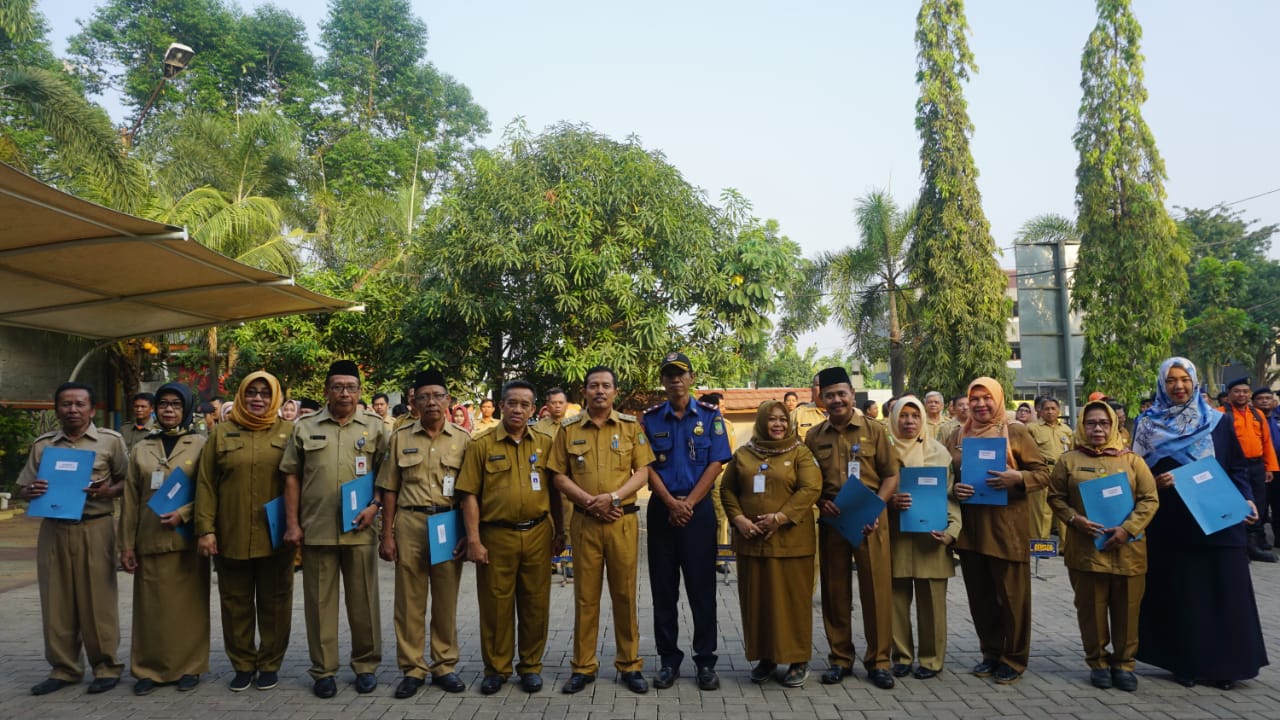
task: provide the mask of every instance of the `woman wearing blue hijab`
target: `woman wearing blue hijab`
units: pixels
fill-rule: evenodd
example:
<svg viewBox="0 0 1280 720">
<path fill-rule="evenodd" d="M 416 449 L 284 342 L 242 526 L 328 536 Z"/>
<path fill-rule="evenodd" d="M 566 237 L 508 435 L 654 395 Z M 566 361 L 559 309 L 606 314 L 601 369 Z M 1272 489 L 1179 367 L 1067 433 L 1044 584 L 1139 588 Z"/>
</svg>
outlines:
<svg viewBox="0 0 1280 720">
<path fill-rule="evenodd" d="M 1159 509 L 1148 528 L 1148 565 L 1147 586 L 1140 611 L 1138 660 L 1170 671 L 1175 681 L 1188 687 L 1200 682 L 1226 690 L 1239 681 L 1257 677 L 1259 668 L 1268 664 L 1249 570 L 1244 526 L 1258 521 L 1247 474 L 1247 463 L 1231 423 L 1219 421 L 1225 416 L 1211 409 L 1197 389 L 1198 377 L 1194 365 L 1185 358 L 1173 357 L 1161 364 L 1155 402 L 1138 420 L 1132 450 L 1144 458 L 1154 474 L 1159 496 Z M 1253 513 L 1242 523 L 1206 536 L 1175 489 L 1171 470 L 1207 457 L 1214 457 L 1250 504 Z"/>
</svg>

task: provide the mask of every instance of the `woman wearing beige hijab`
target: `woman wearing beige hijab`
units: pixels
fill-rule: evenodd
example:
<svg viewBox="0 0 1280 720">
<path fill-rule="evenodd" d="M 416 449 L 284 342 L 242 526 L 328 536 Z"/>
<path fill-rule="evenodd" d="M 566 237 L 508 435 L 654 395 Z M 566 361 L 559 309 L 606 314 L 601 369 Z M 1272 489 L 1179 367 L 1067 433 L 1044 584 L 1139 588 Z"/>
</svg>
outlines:
<svg viewBox="0 0 1280 720">
<path fill-rule="evenodd" d="M 942 668 L 946 649 L 946 599 L 948 579 L 954 575 L 954 566 L 948 548 L 960 534 L 961 512 L 958 504 L 951 495 L 951 456 L 944 445 L 923 430 L 926 416 L 923 404 L 912 394 L 899 399 L 892 407 L 888 419 L 891 441 L 904 467 L 942 467 L 945 475 L 944 482 L 948 495 L 946 528 L 925 533 L 900 532 L 900 512 L 911 508 L 913 499 L 909 493 L 899 491 L 893 498 L 889 515 L 893 584 L 893 675 L 901 678 L 910 673 L 919 680 L 935 677 Z M 913 596 L 916 602 L 919 639 L 919 653 L 914 646 L 910 613 Z"/>
<path fill-rule="evenodd" d="M 968 388 L 969 418 L 947 442 L 958 477 L 953 495 L 961 502 L 962 528 L 956 543 L 975 630 L 979 639 L 982 659 L 971 671 L 979 677 L 993 676 L 997 684 L 1016 684 L 1026 668 L 1029 657 L 1031 622 L 1030 564 L 1029 559 L 1030 519 L 1026 493 L 1046 486 L 1050 471 L 1028 429 L 1008 418 L 1002 385 L 991 377 L 979 377 Z M 989 438 L 1002 437 L 1007 440 L 1006 470 L 990 472 L 988 477 L 966 477 L 960 474 L 963 442 L 968 438 Z M 1007 492 L 1007 506 L 968 504 L 978 482 Z"/>
</svg>

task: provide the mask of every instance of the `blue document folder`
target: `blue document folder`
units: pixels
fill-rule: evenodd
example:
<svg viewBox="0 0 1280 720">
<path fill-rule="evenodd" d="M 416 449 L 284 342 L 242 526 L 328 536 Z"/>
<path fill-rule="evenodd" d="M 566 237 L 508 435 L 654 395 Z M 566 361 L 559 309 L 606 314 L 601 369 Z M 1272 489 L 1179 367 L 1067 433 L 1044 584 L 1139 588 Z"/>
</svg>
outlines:
<svg viewBox="0 0 1280 720">
<path fill-rule="evenodd" d="M 176 468 L 170 474 L 167 480 L 150 497 L 147 504 L 158 517 L 175 511 L 194 501 L 195 484 L 181 468 Z"/>
<path fill-rule="evenodd" d="M 279 548 L 282 543 L 286 525 L 284 497 L 280 496 L 264 504 L 264 509 L 266 516 L 272 549 Z"/>
<path fill-rule="evenodd" d="M 37 473 L 37 479 L 46 481 L 48 486 L 44 494 L 30 501 L 27 512 L 30 516 L 72 520 L 79 520 L 82 516 L 86 498 L 85 489 L 90 485 L 96 452 L 88 450 L 48 446 L 43 451 Z"/>
<path fill-rule="evenodd" d="M 373 473 L 367 473 L 341 485 L 342 496 L 341 500 L 342 524 L 343 532 L 350 532 L 355 530 L 355 518 L 373 500 L 374 482 Z"/>
<path fill-rule="evenodd" d="M 885 508 L 885 503 L 879 496 L 864 485 L 858 478 L 850 476 L 833 501 L 840 511 L 840 515 L 834 517 L 822 516 L 820 520 L 836 529 L 855 547 L 859 547 L 864 538 L 862 530 L 864 526 L 874 523 Z"/>
<path fill-rule="evenodd" d="M 461 532 L 461 515 L 456 509 L 428 516 L 427 529 L 431 564 L 435 565 L 452 559 L 454 550 L 459 540 Z"/>
<path fill-rule="evenodd" d="M 1079 489 L 1084 507 L 1084 514 L 1089 520 L 1100 524 L 1105 528 L 1118 527 L 1129 517 L 1135 506 L 1129 479 L 1127 473 L 1119 473 L 1079 483 Z M 1095 538 L 1095 547 L 1100 551 L 1111 536 L 1107 532 Z"/>
<path fill-rule="evenodd" d="M 1173 470 L 1174 487 L 1205 534 L 1209 535 L 1242 522 L 1251 513 L 1246 500 L 1214 457 L 1208 457 Z"/>
<path fill-rule="evenodd" d="M 925 533 L 945 530 L 947 525 L 947 467 L 903 467 L 900 474 L 900 491 L 911 495 L 911 507 L 899 513 L 900 531 L 904 532 Z"/>
<path fill-rule="evenodd" d="M 974 495 L 964 502 L 971 504 L 983 504 L 1004 506 L 1008 504 L 1008 490 L 991 488 L 987 483 L 990 476 L 989 471 L 1004 472 L 1007 468 L 1007 438 L 965 438 L 962 442 L 962 457 L 960 481 L 973 486 L 975 490 Z"/>
</svg>

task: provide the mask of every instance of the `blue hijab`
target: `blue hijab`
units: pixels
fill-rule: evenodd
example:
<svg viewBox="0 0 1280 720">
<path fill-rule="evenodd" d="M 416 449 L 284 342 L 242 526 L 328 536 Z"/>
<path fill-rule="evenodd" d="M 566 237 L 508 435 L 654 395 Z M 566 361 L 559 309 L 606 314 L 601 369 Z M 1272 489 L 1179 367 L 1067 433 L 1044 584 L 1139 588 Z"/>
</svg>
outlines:
<svg viewBox="0 0 1280 720">
<path fill-rule="evenodd" d="M 1210 407 L 1198 390 L 1199 386 L 1198 374 L 1193 362 L 1181 357 L 1171 357 L 1160 365 L 1155 401 L 1152 406 L 1139 417 L 1133 443 L 1133 451 L 1142 456 L 1149 466 L 1154 466 L 1159 460 L 1168 457 L 1184 465 L 1215 454 L 1211 433 L 1224 415 Z M 1166 377 L 1172 367 L 1179 367 L 1189 374 L 1193 383 L 1192 398 L 1184 404 L 1174 404 L 1166 390 Z"/>
</svg>

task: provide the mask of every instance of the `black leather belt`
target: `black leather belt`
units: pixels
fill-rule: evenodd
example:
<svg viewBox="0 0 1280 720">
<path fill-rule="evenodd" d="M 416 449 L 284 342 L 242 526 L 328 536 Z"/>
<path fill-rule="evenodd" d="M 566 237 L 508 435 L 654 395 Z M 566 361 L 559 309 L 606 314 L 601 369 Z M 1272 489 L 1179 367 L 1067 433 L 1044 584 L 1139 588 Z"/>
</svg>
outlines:
<svg viewBox="0 0 1280 720">
<path fill-rule="evenodd" d="M 399 510 L 409 511 L 428 515 L 432 515 L 449 511 L 455 509 L 451 506 L 439 505 L 429 505 L 425 506 L 400 506 Z"/>
<path fill-rule="evenodd" d="M 537 526 L 547 518 L 547 514 L 546 513 L 534 519 L 518 522 L 496 521 L 481 521 L 481 525 L 493 526 L 511 530 L 526 531 L 531 529 Z"/>
<path fill-rule="evenodd" d="M 60 524 L 74 525 L 93 520 L 111 516 L 111 513 L 100 513 L 102 514 L 87 515 L 77 519 L 47 518 L 47 519 Z"/>
<path fill-rule="evenodd" d="M 624 515 L 638 512 L 639 508 L 638 504 L 634 504 L 625 505 L 621 507 Z M 574 508 L 575 513 L 586 515 L 589 515 L 588 511 L 579 506 L 575 505 Z"/>
</svg>

